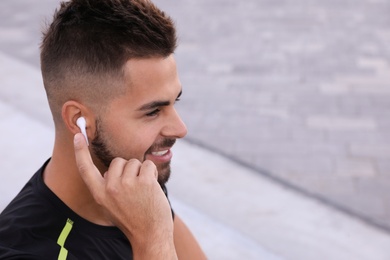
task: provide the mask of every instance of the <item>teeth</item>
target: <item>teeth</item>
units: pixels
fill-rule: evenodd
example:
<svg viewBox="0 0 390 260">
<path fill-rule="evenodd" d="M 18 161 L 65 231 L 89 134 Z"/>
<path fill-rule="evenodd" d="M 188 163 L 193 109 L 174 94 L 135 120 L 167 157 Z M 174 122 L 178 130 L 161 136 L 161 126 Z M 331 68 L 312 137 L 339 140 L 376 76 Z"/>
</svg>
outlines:
<svg viewBox="0 0 390 260">
<path fill-rule="evenodd" d="M 159 156 L 161 156 L 167 153 L 169 151 L 167 150 L 163 150 L 165 151 L 152 152 L 152 155 Z"/>
</svg>

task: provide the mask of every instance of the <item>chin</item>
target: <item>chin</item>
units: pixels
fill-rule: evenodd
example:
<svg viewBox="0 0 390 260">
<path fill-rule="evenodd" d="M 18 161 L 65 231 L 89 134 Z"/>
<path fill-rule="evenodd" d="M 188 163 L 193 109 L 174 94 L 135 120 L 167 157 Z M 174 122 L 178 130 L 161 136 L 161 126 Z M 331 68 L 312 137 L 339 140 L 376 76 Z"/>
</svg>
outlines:
<svg viewBox="0 0 390 260">
<path fill-rule="evenodd" d="M 158 181 L 160 185 L 164 184 L 169 180 L 171 171 L 170 164 L 171 163 L 166 163 L 161 165 L 160 164 L 157 168 L 158 172 Z"/>
</svg>

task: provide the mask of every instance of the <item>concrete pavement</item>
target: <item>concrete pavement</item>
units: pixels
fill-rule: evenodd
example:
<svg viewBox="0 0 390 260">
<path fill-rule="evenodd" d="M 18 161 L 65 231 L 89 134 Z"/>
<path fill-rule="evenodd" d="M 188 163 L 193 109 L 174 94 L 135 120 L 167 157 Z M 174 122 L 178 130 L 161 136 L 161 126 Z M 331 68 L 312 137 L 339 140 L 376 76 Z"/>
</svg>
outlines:
<svg viewBox="0 0 390 260">
<path fill-rule="evenodd" d="M 390 236 L 381 230 L 326 206 L 316 201 L 292 191 L 266 178 L 219 155 L 184 141 L 179 141 L 174 150 L 173 175 L 168 187 L 175 212 L 183 218 L 193 231 L 210 259 L 368 259 L 390 259 L 390 253 L 387 249 L 390 244 Z M 20 189 L 29 178 L 50 155 L 54 137 L 52 124 L 38 69 L 0 52 L 0 77 L 2 81 L 0 96 L 1 161 L 3 168 L 1 175 L 3 180 L 0 184 L 1 195 L 0 208 L 4 207 Z"/>
<path fill-rule="evenodd" d="M 370 223 L 388 230 L 389 210 L 389 153 L 390 136 L 389 83 L 388 11 L 389 3 L 379 0 L 353 1 L 268 1 L 186 1 L 174 2 L 159 0 L 158 4 L 174 17 L 179 27 L 180 45 L 177 54 L 184 92 L 180 110 L 189 128 L 189 140 L 209 150 L 183 142 L 178 144 L 174 165 L 176 173 L 169 186 L 175 210 L 187 220 L 212 259 L 390 259 L 386 250 L 390 244 L 387 233 L 366 223 Z M 0 3 L 0 19 L 1 83 L 2 164 L 8 181 L 1 183 L 2 199 L 0 206 L 4 205 L 49 155 L 53 138 L 51 122 L 38 71 L 38 54 L 39 30 L 45 17 L 49 17 L 58 1 L 42 0 L 39 5 L 25 0 L 12 1 L 5 0 Z M 363 223 L 350 215 L 365 219 Z"/>
<path fill-rule="evenodd" d="M 182 82 L 185 90 L 180 107 L 181 113 L 190 130 L 188 140 L 220 153 L 273 179 L 390 231 L 390 197 L 388 191 L 390 184 L 390 77 L 388 73 L 390 56 L 388 11 L 390 4 L 387 0 L 328 1 L 284 0 L 280 1 L 252 0 L 242 2 L 230 0 L 222 1 L 180 1 L 156 0 L 157 4 L 171 15 L 177 23 L 180 41 L 177 56 Z M 24 0 L 2 0 L 0 4 L 0 49 L 39 68 L 38 49 L 40 38 L 40 31 L 58 4 L 58 0 L 42 0 L 38 3 Z"/>
<path fill-rule="evenodd" d="M 390 78 L 390 23 L 389 16 L 390 2 L 385 0 L 339 0 L 321 1 L 292 0 L 206 1 L 171 1 L 157 0 L 159 4 L 176 19 L 179 28 L 180 44 L 177 55 L 184 91 L 181 113 L 190 130 L 188 137 L 193 142 L 224 155 L 272 179 L 390 231 Z"/>
</svg>

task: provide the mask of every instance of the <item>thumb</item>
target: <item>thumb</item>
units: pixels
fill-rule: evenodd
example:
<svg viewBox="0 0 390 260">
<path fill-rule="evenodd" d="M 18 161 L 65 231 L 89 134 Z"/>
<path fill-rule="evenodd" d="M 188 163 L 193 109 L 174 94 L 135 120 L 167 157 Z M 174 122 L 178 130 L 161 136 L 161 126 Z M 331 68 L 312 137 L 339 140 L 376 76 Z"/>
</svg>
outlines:
<svg viewBox="0 0 390 260">
<path fill-rule="evenodd" d="M 104 182 L 103 178 L 100 172 L 94 164 L 91 157 L 86 141 L 84 137 L 81 133 L 77 133 L 74 137 L 74 149 L 76 162 L 80 175 L 84 181 L 94 197 L 99 194 L 99 191 L 103 188 Z"/>
</svg>

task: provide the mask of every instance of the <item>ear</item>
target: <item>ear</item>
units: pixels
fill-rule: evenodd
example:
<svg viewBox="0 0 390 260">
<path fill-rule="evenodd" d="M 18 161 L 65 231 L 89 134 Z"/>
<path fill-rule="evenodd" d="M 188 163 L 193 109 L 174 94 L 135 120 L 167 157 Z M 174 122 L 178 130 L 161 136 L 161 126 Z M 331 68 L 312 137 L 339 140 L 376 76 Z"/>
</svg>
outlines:
<svg viewBox="0 0 390 260">
<path fill-rule="evenodd" d="M 86 119 L 86 129 L 87 135 L 90 140 L 94 139 L 95 131 L 95 117 L 91 110 L 86 107 L 80 103 L 76 101 L 71 100 L 64 103 L 62 107 L 62 118 L 65 125 L 69 132 L 73 135 L 82 131 L 79 128 L 76 123 L 77 119 L 82 116 Z"/>
</svg>

